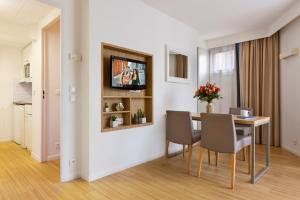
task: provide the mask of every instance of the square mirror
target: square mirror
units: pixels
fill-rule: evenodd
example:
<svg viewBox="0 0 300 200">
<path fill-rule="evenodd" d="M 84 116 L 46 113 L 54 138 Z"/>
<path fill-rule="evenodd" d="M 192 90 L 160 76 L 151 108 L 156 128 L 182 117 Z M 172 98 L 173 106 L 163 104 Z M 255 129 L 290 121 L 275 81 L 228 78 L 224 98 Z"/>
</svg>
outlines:
<svg viewBox="0 0 300 200">
<path fill-rule="evenodd" d="M 189 71 L 188 60 L 188 56 L 173 49 L 169 49 L 169 48 L 166 44 L 166 81 L 170 82 L 183 83 L 188 83 L 189 81 Z"/>
</svg>

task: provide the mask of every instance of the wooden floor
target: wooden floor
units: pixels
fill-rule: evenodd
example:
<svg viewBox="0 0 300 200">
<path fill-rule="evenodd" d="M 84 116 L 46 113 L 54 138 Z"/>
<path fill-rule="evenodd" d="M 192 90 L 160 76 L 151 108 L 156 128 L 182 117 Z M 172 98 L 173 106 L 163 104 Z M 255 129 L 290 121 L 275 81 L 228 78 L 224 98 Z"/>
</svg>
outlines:
<svg viewBox="0 0 300 200">
<path fill-rule="evenodd" d="M 249 183 L 250 177 L 246 174 L 247 168 L 246 162 L 240 161 L 237 162 L 237 174 L 236 187 L 234 191 L 228 189 L 230 172 L 228 163 L 228 159 L 226 155 L 220 155 L 220 164 L 218 167 L 207 165 L 207 157 L 203 164 L 202 178 L 187 175 L 186 170 L 186 164 L 181 155 L 171 158 L 166 162 L 163 158 L 126 170 L 91 183 L 80 180 L 73 181 L 69 183 L 59 183 L 59 162 L 55 161 L 44 164 L 40 164 L 31 159 L 28 153 L 17 145 L 13 143 L 0 143 L 0 199 L 24 200 L 63 199 L 113 199 L 120 200 L 129 199 L 133 200 L 158 199 L 208 199 L 217 200 L 235 199 L 274 200 L 280 199 L 287 200 L 300 200 L 300 158 L 278 148 L 271 148 L 271 170 L 257 184 L 253 185 Z M 195 147 L 193 161 L 193 172 L 194 176 L 196 172 L 196 163 L 198 155 L 198 149 Z M 257 160 L 261 162 L 263 154 L 262 146 L 258 146 L 257 156 Z"/>
</svg>

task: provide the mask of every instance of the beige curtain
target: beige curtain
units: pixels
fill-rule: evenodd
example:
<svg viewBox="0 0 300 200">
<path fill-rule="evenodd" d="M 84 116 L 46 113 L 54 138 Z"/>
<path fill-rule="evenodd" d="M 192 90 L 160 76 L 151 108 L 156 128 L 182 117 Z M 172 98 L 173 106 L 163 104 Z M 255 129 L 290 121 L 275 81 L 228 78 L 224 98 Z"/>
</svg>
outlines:
<svg viewBox="0 0 300 200">
<path fill-rule="evenodd" d="M 279 87 L 280 89 L 279 80 L 279 34 L 278 32 L 270 37 L 242 43 L 241 68 L 242 92 L 242 103 L 244 107 L 253 107 L 255 115 L 264 116 L 271 116 L 271 145 L 280 146 L 280 104 Z M 265 143 L 265 128 L 257 130 L 256 141 L 259 142 Z M 261 132 L 261 142 L 259 136 Z"/>
<path fill-rule="evenodd" d="M 187 57 L 183 55 L 178 54 L 176 55 L 176 59 L 177 67 L 176 65 L 177 71 L 177 77 L 186 78 L 187 78 Z"/>
</svg>

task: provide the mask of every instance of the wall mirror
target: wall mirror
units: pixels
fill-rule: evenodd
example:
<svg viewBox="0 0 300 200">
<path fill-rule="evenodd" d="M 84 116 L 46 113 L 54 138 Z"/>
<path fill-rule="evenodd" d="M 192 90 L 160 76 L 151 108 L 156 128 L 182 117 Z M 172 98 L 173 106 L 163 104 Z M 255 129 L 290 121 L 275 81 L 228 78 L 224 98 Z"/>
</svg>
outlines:
<svg viewBox="0 0 300 200">
<path fill-rule="evenodd" d="M 189 83 L 190 74 L 189 73 L 190 69 L 189 68 L 188 56 L 187 55 L 166 45 L 166 81 L 170 82 L 183 83 Z"/>
</svg>

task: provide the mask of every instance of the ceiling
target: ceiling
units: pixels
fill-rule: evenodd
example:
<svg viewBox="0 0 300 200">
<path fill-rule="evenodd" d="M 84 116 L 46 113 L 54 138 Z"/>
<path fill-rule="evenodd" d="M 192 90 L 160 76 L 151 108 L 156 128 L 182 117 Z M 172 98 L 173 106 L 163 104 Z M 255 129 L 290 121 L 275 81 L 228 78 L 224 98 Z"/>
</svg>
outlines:
<svg viewBox="0 0 300 200">
<path fill-rule="evenodd" d="M 0 44 L 5 45 L 10 45 L 18 47 L 23 47 L 30 42 L 33 38 L 33 31 L 35 30 L 36 26 L 41 19 L 51 12 L 55 8 L 51 7 L 36 0 L 0 0 Z"/>
<path fill-rule="evenodd" d="M 202 39 L 207 40 L 243 32 L 256 30 L 268 26 L 282 15 L 286 10 L 292 6 L 292 4 L 297 2 L 297 0 L 142 0 L 143 2 L 184 23 L 192 27 L 198 31 Z"/>
</svg>

